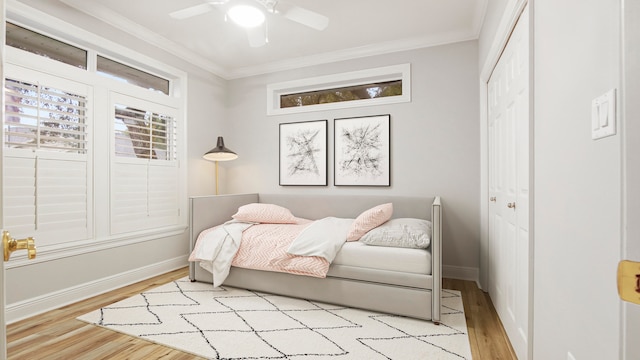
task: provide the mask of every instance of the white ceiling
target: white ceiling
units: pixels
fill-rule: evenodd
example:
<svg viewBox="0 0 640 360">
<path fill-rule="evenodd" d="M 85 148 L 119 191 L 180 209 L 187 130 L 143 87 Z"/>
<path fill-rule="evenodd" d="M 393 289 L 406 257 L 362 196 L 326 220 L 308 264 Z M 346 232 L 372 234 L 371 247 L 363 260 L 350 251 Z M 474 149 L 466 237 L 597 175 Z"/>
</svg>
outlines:
<svg viewBox="0 0 640 360">
<path fill-rule="evenodd" d="M 478 37 L 488 0 L 287 0 L 287 2 L 319 13 L 329 18 L 329 26 L 323 31 L 318 31 L 274 14 L 267 14 L 269 42 L 264 47 L 250 48 L 245 31 L 230 22 L 226 22 L 223 12 L 214 6 L 209 12 L 180 21 L 169 16 L 171 12 L 195 5 L 202 4 L 205 0 L 60 0 L 60 6 L 69 6 L 135 35 L 222 77 L 228 79 L 316 64 L 474 39 Z"/>
</svg>

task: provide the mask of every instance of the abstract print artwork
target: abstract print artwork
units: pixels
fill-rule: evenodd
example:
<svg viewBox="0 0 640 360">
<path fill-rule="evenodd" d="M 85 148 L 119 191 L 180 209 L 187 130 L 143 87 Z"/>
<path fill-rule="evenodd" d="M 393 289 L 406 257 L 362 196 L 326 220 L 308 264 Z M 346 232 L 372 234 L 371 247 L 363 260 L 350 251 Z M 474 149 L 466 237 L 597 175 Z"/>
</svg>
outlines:
<svg viewBox="0 0 640 360">
<path fill-rule="evenodd" d="M 327 120 L 320 120 L 318 121 L 313 121 L 293 123 L 284 123 L 280 124 L 280 185 L 306 185 L 327 186 Z"/>
<path fill-rule="evenodd" d="M 390 115 L 379 115 L 375 116 L 334 119 L 334 185 L 381 186 L 390 186 Z"/>
</svg>

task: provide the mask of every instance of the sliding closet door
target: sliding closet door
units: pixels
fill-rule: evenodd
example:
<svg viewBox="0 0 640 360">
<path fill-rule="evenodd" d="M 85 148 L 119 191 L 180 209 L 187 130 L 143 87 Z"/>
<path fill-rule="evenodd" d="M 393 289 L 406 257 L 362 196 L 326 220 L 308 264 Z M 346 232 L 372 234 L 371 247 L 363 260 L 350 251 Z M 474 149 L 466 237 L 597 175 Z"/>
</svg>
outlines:
<svg viewBox="0 0 640 360">
<path fill-rule="evenodd" d="M 522 14 L 488 83 L 488 104 L 489 224 L 489 269 L 488 273 L 489 293 L 519 359 L 527 359 L 529 343 L 529 248 L 530 241 L 529 230 L 529 146 L 529 69 L 528 6 Z"/>
</svg>

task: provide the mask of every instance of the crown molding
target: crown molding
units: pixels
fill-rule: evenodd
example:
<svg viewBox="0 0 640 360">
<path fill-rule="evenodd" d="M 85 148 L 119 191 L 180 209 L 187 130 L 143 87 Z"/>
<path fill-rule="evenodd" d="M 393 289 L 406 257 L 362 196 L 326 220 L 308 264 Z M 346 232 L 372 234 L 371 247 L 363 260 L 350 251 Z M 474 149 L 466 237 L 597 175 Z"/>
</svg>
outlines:
<svg viewBox="0 0 640 360">
<path fill-rule="evenodd" d="M 412 50 L 437 46 L 478 39 L 474 31 L 469 32 L 450 33 L 433 36 L 414 38 L 408 39 L 401 41 L 392 41 L 347 49 L 338 51 L 303 57 L 294 58 L 281 61 L 230 70 L 225 78 L 229 80 L 247 77 L 312 66 L 361 58 L 392 53 Z"/>
<path fill-rule="evenodd" d="M 80 0 L 58 0 L 75 9 L 100 20 L 105 23 L 129 33 L 137 38 L 172 54 L 186 61 L 226 80 L 230 80 L 317 65 L 391 53 L 443 45 L 477 39 L 481 29 L 487 6 L 488 0 L 479 0 L 472 22 L 468 30 L 457 32 L 445 33 L 402 40 L 385 42 L 320 54 L 283 60 L 257 65 L 232 69 L 226 68 L 143 26 L 131 20 L 99 3 Z"/>
<path fill-rule="evenodd" d="M 227 72 L 224 68 L 179 44 L 172 41 L 135 22 L 97 2 L 87 2 L 83 0 L 58 0 L 61 2 L 73 8 L 97 19 L 116 28 L 120 29 L 145 42 L 149 43 L 207 71 L 224 78 Z"/>
<path fill-rule="evenodd" d="M 128 48 L 116 42 L 109 40 L 48 14 L 24 4 L 16 0 L 7 0 L 6 5 L 7 21 L 15 21 L 20 25 L 26 25 L 58 38 L 66 42 L 76 46 L 88 46 L 96 47 L 102 50 L 106 49 L 110 49 L 110 53 L 114 52 L 125 55 L 126 57 L 139 59 L 139 61 L 154 69 L 153 73 L 160 76 L 165 76 L 186 78 L 186 72 Z"/>
</svg>

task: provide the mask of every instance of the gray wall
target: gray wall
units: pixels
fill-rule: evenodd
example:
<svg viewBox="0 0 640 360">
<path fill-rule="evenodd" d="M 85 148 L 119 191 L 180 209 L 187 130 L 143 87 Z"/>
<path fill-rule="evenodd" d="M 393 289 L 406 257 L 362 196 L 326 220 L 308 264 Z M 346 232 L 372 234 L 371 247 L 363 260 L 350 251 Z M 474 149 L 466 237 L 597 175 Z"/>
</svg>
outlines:
<svg viewBox="0 0 640 360">
<path fill-rule="evenodd" d="M 215 193 L 215 170 L 214 163 L 203 159 L 201 155 L 216 146 L 217 136 L 223 136 L 227 142 L 231 140 L 226 136 L 231 133 L 231 129 L 226 120 L 226 81 L 213 76 L 206 77 L 190 76 L 188 82 L 189 87 L 187 110 L 187 145 L 188 157 L 187 161 L 188 171 L 187 179 L 189 196 L 211 195 Z M 225 182 L 220 181 L 220 189 L 223 193 Z M 224 167 L 220 166 L 220 173 L 224 176 Z"/>
<path fill-rule="evenodd" d="M 239 154 L 239 159 L 222 165 L 227 169 L 226 187 L 229 193 L 257 192 L 285 193 L 352 194 L 441 195 L 444 206 L 444 230 L 443 261 L 446 266 L 476 272 L 479 265 L 479 134 L 479 110 L 477 41 L 465 42 L 324 65 L 230 81 L 227 120 L 232 125 L 233 133 L 224 143 Z M 412 79 L 412 101 L 408 103 L 276 116 L 266 116 L 266 85 L 272 83 L 398 64 L 411 63 Z M 333 187 L 333 119 L 337 118 L 378 114 L 391 114 L 391 145 L 392 187 L 386 188 Z M 278 177 L 278 153 L 279 123 L 329 119 L 329 187 L 280 187 Z"/>
<path fill-rule="evenodd" d="M 534 330 L 534 359 L 566 359 L 569 351 L 579 360 L 619 359 L 619 312 L 615 274 L 621 246 L 621 135 L 591 141 L 591 100 L 612 88 L 620 88 L 620 1 L 539 0 L 534 2 L 534 30 L 535 196 L 534 231 L 535 235 Z"/>
</svg>

